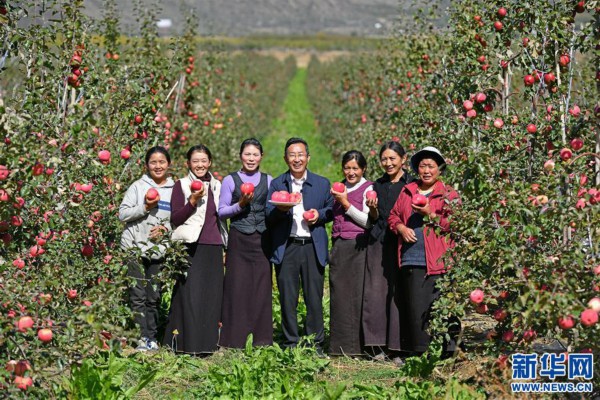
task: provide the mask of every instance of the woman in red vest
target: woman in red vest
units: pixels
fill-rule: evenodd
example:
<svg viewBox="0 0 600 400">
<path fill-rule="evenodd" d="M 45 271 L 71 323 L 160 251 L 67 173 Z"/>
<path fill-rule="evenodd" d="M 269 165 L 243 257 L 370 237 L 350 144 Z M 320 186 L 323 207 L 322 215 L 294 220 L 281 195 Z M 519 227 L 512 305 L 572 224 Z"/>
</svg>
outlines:
<svg viewBox="0 0 600 400">
<path fill-rule="evenodd" d="M 334 197 L 332 239 L 333 245 L 330 258 L 330 273 L 329 277 L 330 293 L 330 355 L 362 355 L 364 340 L 361 333 L 361 320 L 362 298 L 368 238 L 369 218 L 369 208 L 366 204 L 366 193 L 372 189 L 372 182 L 366 180 L 364 176 L 367 164 L 365 157 L 359 151 L 351 150 L 344 154 L 342 160 L 342 168 L 344 176 L 343 187 L 336 187 L 335 183 L 330 191 Z"/>
</svg>

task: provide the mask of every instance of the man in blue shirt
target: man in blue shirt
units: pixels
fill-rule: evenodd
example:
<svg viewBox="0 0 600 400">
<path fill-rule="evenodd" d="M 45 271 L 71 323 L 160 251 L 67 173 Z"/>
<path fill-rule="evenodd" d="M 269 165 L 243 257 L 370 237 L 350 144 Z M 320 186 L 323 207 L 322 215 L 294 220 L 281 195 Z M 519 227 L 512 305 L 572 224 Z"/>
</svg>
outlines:
<svg viewBox="0 0 600 400">
<path fill-rule="evenodd" d="M 275 268 L 282 315 L 282 324 L 286 347 L 294 347 L 298 344 L 300 337 L 298 330 L 297 311 L 300 283 L 302 281 L 302 288 L 307 309 L 307 316 L 305 330 L 307 335 L 315 335 L 315 344 L 318 352 L 321 356 L 324 337 L 323 309 L 322 304 L 324 280 L 324 268 L 328 261 L 328 240 L 325 224 L 332 221 L 333 198 L 330 192 L 330 183 L 328 179 L 313 173 L 307 169 L 310 158 L 308 144 L 302 138 L 290 138 L 285 145 L 284 160 L 290 169 L 273 180 L 269 188 L 268 199 L 277 191 L 284 191 L 301 194 L 301 202 L 295 205 L 278 205 L 268 202 L 266 207 L 267 223 L 271 233 L 271 242 L 273 250 L 271 261 L 275 264 Z M 304 217 L 305 211 L 309 211 L 308 216 Z"/>
</svg>

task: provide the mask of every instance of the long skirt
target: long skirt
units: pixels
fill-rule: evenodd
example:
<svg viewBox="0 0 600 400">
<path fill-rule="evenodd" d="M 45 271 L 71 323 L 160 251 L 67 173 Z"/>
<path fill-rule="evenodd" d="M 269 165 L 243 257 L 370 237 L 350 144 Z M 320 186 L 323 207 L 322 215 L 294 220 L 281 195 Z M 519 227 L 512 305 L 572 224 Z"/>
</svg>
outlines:
<svg viewBox="0 0 600 400">
<path fill-rule="evenodd" d="M 170 347 L 177 352 L 193 354 L 214 353 L 218 348 L 224 276 L 223 263 L 223 247 L 218 245 L 189 244 L 188 249 L 188 254 L 190 266 L 186 277 L 177 281 L 173 291 L 167 325 L 163 341 L 163 345 Z"/>
<path fill-rule="evenodd" d="M 362 325 L 364 336 L 365 346 L 386 346 L 391 350 L 400 350 L 400 317 L 398 309 L 399 300 L 399 276 L 397 240 L 386 240 L 383 244 L 379 241 L 371 239 L 367 251 L 366 267 L 363 298 Z"/>
<path fill-rule="evenodd" d="M 431 317 L 431 308 L 433 303 L 440 295 L 439 289 L 436 288 L 435 283 L 443 275 L 426 275 L 426 266 L 403 266 L 400 270 L 400 281 L 402 302 L 400 307 L 401 327 L 401 347 L 403 351 L 415 353 L 422 353 L 427 350 L 431 339 L 427 330 L 429 326 L 429 321 Z M 450 328 L 450 334 L 451 340 L 445 342 L 444 347 L 447 352 L 456 350 L 456 337 L 460 329 L 460 322 L 455 317 Z"/>
<path fill-rule="evenodd" d="M 262 235 L 257 232 L 250 234 L 244 234 L 232 227 L 229 235 L 224 284 L 222 318 L 222 327 L 219 345 L 224 347 L 243 348 L 248 335 L 253 334 L 253 345 L 271 345 L 273 341 L 272 296 L 272 274 L 271 265 L 261 246 Z"/>
<path fill-rule="evenodd" d="M 367 239 L 364 235 L 354 239 L 335 239 L 331 253 L 329 282 L 330 286 L 330 348 L 329 353 L 333 355 L 359 355 L 363 353 L 363 338 L 361 326 L 361 312 L 363 300 L 363 292 L 365 268 Z"/>
</svg>

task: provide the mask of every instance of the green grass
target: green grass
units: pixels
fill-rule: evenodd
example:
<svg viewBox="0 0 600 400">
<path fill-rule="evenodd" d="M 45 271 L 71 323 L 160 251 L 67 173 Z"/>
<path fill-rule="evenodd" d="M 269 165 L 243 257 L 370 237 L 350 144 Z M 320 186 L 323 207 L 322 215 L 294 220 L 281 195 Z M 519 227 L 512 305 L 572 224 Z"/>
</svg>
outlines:
<svg viewBox="0 0 600 400">
<path fill-rule="evenodd" d="M 341 169 L 333 160 L 330 152 L 323 144 L 315 124 L 314 116 L 307 98 L 305 86 L 307 70 L 300 67 L 290 83 L 287 96 L 284 103 L 282 116 L 273 123 L 272 132 L 261 139 L 265 153 L 265 157 L 261 164 L 262 169 L 275 177 L 288 170 L 283 158 L 285 143 L 289 137 L 301 137 L 308 142 L 311 156 L 308 168 L 313 172 L 326 177 L 331 180 L 340 179 Z"/>
</svg>

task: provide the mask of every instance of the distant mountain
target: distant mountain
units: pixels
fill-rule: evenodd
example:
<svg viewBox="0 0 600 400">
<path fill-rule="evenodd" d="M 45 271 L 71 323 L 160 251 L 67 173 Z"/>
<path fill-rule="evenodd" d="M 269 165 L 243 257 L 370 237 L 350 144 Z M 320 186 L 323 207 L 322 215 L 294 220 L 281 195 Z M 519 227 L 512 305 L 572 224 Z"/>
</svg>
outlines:
<svg viewBox="0 0 600 400">
<path fill-rule="evenodd" d="M 286 35 L 293 34 L 303 35 L 307 34 L 324 33 L 363 36 L 377 36 L 390 34 L 396 20 L 402 17 L 410 18 L 409 0 L 198 0 L 162 0 L 158 6 L 148 0 L 148 7 L 154 7 L 158 10 L 157 17 L 161 19 L 170 19 L 173 24 L 171 28 L 164 28 L 163 34 L 176 34 L 184 21 L 182 14 L 187 14 L 194 8 L 198 17 L 198 32 L 203 35 L 238 36 L 264 34 Z M 117 0 L 123 30 L 131 32 L 134 26 L 133 9 L 133 0 Z M 86 14 L 101 19 L 103 6 L 102 0 L 86 0 Z"/>
</svg>

